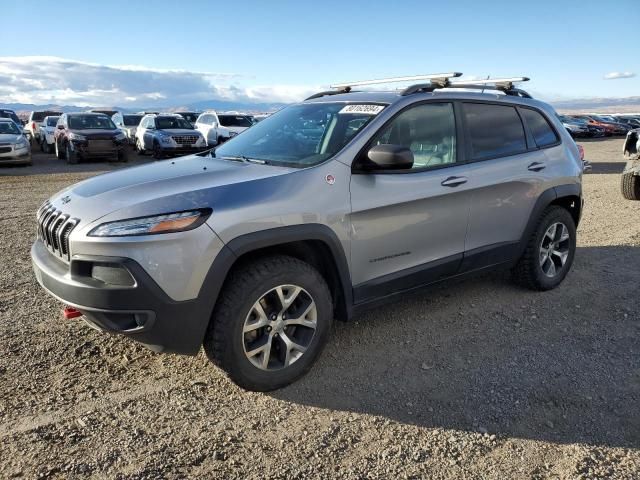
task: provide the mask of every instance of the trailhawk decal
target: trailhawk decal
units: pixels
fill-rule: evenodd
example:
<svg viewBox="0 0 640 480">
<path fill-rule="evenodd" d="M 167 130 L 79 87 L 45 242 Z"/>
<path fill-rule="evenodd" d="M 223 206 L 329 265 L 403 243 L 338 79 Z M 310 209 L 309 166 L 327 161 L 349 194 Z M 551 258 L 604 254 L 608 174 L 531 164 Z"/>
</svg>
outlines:
<svg viewBox="0 0 640 480">
<path fill-rule="evenodd" d="M 346 106 L 337 113 L 342 114 L 350 114 L 348 113 L 357 114 L 365 114 L 376 115 L 385 108 L 381 105 L 359 104 L 353 104 Z"/>
</svg>

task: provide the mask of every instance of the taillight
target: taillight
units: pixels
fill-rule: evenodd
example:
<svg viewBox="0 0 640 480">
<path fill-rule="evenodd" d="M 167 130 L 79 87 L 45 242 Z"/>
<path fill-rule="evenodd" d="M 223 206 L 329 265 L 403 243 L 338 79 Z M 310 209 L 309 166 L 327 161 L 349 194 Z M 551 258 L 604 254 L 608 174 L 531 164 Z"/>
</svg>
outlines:
<svg viewBox="0 0 640 480">
<path fill-rule="evenodd" d="M 36 123 L 34 122 L 32 122 L 32 130 L 35 130 L 36 128 Z"/>
<path fill-rule="evenodd" d="M 579 152 L 581 161 L 582 160 L 584 160 L 584 147 L 581 145 L 577 145 Z"/>
</svg>

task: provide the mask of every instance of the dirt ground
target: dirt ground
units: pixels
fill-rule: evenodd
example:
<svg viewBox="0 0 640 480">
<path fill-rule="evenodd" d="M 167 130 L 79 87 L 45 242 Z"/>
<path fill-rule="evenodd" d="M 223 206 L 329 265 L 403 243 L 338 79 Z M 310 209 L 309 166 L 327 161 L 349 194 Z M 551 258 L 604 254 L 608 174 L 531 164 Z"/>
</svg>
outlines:
<svg viewBox="0 0 640 480">
<path fill-rule="evenodd" d="M 123 338 L 95 332 L 79 320 L 62 320 L 59 303 L 39 289 L 31 270 L 29 250 L 35 232 L 34 212 L 46 198 L 70 183 L 118 166 L 100 162 L 72 166 L 38 153 L 31 168 L 0 168 L 1 241 L 0 304 L 0 478 L 83 478 L 151 479 L 160 478 L 307 478 L 566 479 L 640 479 L 640 312 L 638 308 L 640 269 L 640 202 L 625 201 L 620 194 L 621 139 L 582 142 L 594 171 L 584 177 L 585 207 L 573 270 L 559 289 L 541 294 L 512 286 L 506 273 L 495 273 L 449 282 L 375 310 L 350 323 L 336 324 L 330 344 L 310 373 L 294 385 L 270 394 L 247 393 L 234 386 L 200 354 L 195 358 L 156 354 Z M 148 160 L 131 156 L 130 164 Z"/>
</svg>

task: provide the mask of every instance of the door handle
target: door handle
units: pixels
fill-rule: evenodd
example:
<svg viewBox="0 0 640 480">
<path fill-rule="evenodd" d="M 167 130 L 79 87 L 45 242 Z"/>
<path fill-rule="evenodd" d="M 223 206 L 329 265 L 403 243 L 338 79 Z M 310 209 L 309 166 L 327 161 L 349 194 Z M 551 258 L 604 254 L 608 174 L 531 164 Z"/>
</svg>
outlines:
<svg viewBox="0 0 640 480">
<path fill-rule="evenodd" d="M 462 176 L 459 177 L 455 176 L 451 176 L 441 182 L 441 185 L 444 186 L 452 187 L 456 187 L 467 182 L 467 178 Z"/>
<path fill-rule="evenodd" d="M 543 163 L 539 162 L 534 162 L 527 166 L 528 170 L 536 172 L 543 170 L 547 166 Z"/>
</svg>

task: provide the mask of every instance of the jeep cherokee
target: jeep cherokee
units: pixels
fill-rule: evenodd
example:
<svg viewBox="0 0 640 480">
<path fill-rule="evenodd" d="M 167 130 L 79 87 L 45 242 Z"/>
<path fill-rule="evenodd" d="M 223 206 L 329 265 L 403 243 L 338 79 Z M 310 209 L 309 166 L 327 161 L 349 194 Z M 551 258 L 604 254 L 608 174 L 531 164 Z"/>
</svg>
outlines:
<svg viewBox="0 0 640 480">
<path fill-rule="evenodd" d="M 345 320 L 404 292 L 465 273 L 499 266 L 511 268 L 515 281 L 534 290 L 550 290 L 561 283 L 572 265 L 582 204 L 580 152 L 551 107 L 513 86 L 514 78 L 471 83 L 450 81 L 456 74 L 417 77 L 430 81 L 392 92 L 353 91 L 352 87 L 374 82 L 339 85 L 280 111 L 215 149 L 167 162 L 129 168 L 82 181 L 53 196 L 37 211 L 38 235 L 31 252 L 35 274 L 42 287 L 66 304 L 69 315 L 82 315 L 93 327 L 127 336 L 157 351 L 196 355 L 200 348 L 239 385 L 249 390 L 270 390 L 289 384 L 310 369 L 328 339 L 333 319 Z M 489 94 L 468 91 L 479 87 Z"/>
</svg>

